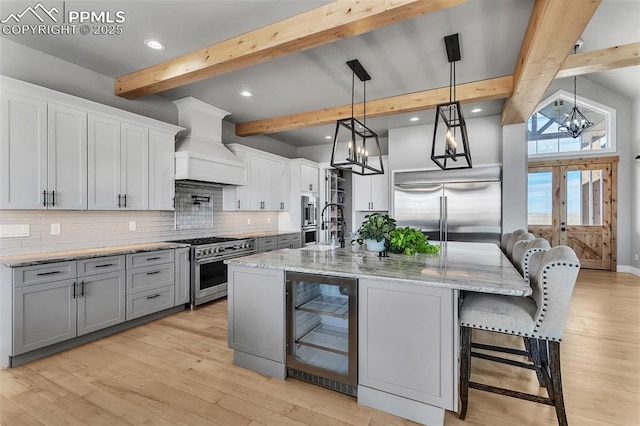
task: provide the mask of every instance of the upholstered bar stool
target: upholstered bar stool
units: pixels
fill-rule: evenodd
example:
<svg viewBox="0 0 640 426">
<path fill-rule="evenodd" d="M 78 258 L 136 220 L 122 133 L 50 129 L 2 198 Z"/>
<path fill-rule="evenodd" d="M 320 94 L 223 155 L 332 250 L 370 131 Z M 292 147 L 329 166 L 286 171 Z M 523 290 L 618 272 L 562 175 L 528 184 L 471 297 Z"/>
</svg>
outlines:
<svg viewBox="0 0 640 426">
<path fill-rule="evenodd" d="M 476 389 L 554 406 L 559 425 L 567 425 L 562 389 L 560 362 L 560 345 L 566 321 L 569 304 L 580 266 L 577 258 L 572 249 L 566 246 L 557 246 L 545 252 L 533 253 L 529 261 L 530 278 L 534 292 L 531 297 L 504 296 L 479 293 L 467 293 L 460 310 L 461 340 L 460 388 L 461 406 L 460 418 L 465 419 L 468 403 L 468 392 L 470 387 Z M 470 382 L 471 364 L 472 356 L 523 368 L 539 371 L 547 389 L 548 397 L 544 397 L 474 382 Z M 492 351 L 527 356 L 531 355 L 532 363 L 522 362 L 472 351 L 471 335 L 474 328 L 488 331 L 531 338 L 533 354 L 517 349 L 486 345 L 473 345 L 473 347 Z"/>
<path fill-rule="evenodd" d="M 543 251 L 548 251 L 551 247 L 548 241 L 543 238 L 535 238 L 531 240 L 522 240 L 517 242 L 514 246 L 512 254 L 513 259 L 513 263 L 516 268 L 525 279 L 529 283 L 529 263 L 532 253 Z"/>
<path fill-rule="evenodd" d="M 508 242 L 512 235 L 518 235 L 526 233 L 527 231 L 523 229 L 518 229 L 512 232 L 503 234 L 501 238 L 501 249 L 506 255 L 506 251 Z"/>
<path fill-rule="evenodd" d="M 511 262 L 515 267 L 516 263 L 522 261 L 522 257 L 523 257 L 526 250 L 524 248 L 529 242 L 535 239 L 534 234 L 530 233 L 524 233 L 517 237 L 517 240 L 513 246 L 511 250 Z"/>
<path fill-rule="evenodd" d="M 519 234 L 513 233 L 509 239 L 507 243 L 505 254 L 508 259 L 512 261 L 512 254 L 515 244 L 523 239 L 527 240 L 531 240 L 535 238 L 534 235 L 525 231 L 525 232 Z"/>
</svg>

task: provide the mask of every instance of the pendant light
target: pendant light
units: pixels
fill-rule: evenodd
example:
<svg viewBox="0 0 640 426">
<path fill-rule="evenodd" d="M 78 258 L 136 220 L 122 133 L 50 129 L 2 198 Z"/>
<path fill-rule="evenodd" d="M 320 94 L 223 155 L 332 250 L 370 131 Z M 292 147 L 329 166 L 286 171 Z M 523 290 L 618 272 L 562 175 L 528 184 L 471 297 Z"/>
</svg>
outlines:
<svg viewBox="0 0 640 426">
<path fill-rule="evenodd" d="M 449 102 L 437 105 L 431 154 L 431 158 L 442 170 L 453 169 L 472 168 L 472 163 L 468 142 L 466 126 L 460 104 L 456 99 L 455 82 L 455 63 L 461 59 L 458 34 L 454 34 L 444 37 L 444 41 L 450 66 Z"/>
<path fill-rule="evenodd" d="M 577 87 L 576 76 L 574 76 L 574 107 L 561 125 L 559 125 L 558 130 L 563 133 L 567 134 L 573 138 L 577 138 L 586 130 L 593 126 L 593 123 L 588 120 L 579 110 L 577 107 L 576 92 Z M 582 46 L 582 40 L 578 40 L 574 47 L 574 54 L 576 54 L 578 49 Z"/>
<path fill-rule="evenodd" d="M 352 72 L 351 117 L 337 120 L 330 165 L 335 168 L 351 172 L 360 175 L 384 174 L 382 159 L 378 135 L 366 126 L 366 81 L 371 80 L 370 76 L 357 59 L 346 62 Z M 364 90 L 363 99 L 363 123 L 354 118 L 354 91 L 356 74 L 363 83 Z M 368 161 L 375 156 L 375 161 Z"/>
</svg>

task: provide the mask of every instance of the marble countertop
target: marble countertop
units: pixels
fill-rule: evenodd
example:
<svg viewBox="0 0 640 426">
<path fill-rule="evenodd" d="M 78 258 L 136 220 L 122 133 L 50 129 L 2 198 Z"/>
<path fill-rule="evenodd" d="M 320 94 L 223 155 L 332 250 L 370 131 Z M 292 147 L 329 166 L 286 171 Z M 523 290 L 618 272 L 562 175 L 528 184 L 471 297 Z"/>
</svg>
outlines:
<svg viewBox="0 0 640 426">
<path fill-rule="evenodd" d="M 268 231 L 248 233 L 227 235 L 232 237 L 241 238 L 255 238 L 275 236 L 281 235 L 296 234 L 300 234 L 301 231 L 297 231 Z"/>
<path fill-rule="evenodd" d="M 422 254 L 411 256 L 392 254 L 385 258 L 378 257 L 378 253 L 362 250 L 352 251 L 351 248 L 328 250 L 321 246 L 311 246 L 300 249 L 285 249 L 226 260 L 226 264 L 315 274 L 384 280 L 390 279 L 414 284 L 496 294 L 519 296 L 531 295 L 531 288 L 501 251 L 497 245 L 485 243 L 448 242 L 438 255 Z"/>
<path fill-rule="evenodd" d="M 121 255 L 160 250 L 189 247 L 187 244 L 160 242 L 136 244 L 86 249 L 20 255 L 0 258 L 0 264 L 12 268 L 59 262 L 85 259 L 115 255 Z"/>
</svg>

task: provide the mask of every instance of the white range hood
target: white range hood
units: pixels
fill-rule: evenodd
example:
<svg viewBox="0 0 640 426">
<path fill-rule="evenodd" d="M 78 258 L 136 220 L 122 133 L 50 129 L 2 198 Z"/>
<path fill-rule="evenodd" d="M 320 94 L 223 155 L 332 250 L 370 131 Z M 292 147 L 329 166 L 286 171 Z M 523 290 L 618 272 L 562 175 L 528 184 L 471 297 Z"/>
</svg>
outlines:
<svg viewBox="0 0 640 426">
<path fill-rule="evenodd" d="M 246 166 L 229 150 L 222 144 L 222 119 L 230 113 L 191 97 L 187 97 L 175 101 L 179 114 L 179 125 L 188 129 L 179 134 L 179 138 L 176 143 L 175 166 L 175 180 L 194 180 L 221 184 L 242 185 L 247 185 Z"/>
</svg>

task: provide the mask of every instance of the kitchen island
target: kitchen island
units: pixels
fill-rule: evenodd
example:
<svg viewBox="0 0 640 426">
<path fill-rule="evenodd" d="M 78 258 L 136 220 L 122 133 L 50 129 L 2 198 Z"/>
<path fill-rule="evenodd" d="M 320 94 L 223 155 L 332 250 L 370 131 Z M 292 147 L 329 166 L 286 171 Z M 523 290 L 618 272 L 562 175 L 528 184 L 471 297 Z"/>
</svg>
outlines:
<svg viewBox="0 0 640 426">
<path fill-rule="evenodd" d="M 457 410 L 458 350 L 458 303 L 460 290 L 519 296 L 529 296 L 531 289 L 498 247 L 492 244 L 451 242 L 443 245 L 440 255 L 421 254 L 413 256 L 391 254 L 387 257 L 378 257 L 377 253 L 346 249 L 324 250 L 282 250 L 229 260 L 229 345 L 234 351 L 234 364 L 282 379 L 286 378 L 286 272 L 292 272 L 357 279 L 358 317 L 357 347 L 358 367 L 357 394 L 358 402 L 423 424 L 443 424 L 445 410 Z"/>
</svg>

